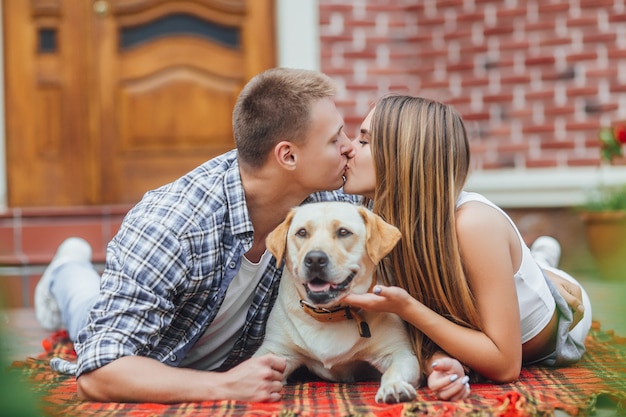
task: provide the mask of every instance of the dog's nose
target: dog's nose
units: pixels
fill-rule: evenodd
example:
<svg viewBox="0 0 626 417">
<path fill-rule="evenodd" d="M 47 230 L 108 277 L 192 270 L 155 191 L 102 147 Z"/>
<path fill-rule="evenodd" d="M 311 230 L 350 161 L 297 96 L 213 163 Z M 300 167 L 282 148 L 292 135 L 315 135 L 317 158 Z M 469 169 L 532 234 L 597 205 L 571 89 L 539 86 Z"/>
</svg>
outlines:
<svg viewBox="0 0 626 417">
<path fill-rule="evenodd" d="M 328 264 L 328 257 L 325 252 L 319 251 L 312 251 L 307 253 L 304 260 L 305 266 L 309 268 L 315 270 L 325 268 Z"/>
</svg>

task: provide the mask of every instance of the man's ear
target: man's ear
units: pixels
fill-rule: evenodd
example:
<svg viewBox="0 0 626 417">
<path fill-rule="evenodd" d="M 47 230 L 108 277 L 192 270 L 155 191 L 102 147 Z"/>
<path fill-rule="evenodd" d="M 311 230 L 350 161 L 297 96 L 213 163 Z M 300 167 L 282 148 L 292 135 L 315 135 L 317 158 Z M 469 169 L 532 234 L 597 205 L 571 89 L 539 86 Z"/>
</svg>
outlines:
<svg viewBox="0 0 626 417">
<path fill-rule="evenodd" d="M 296 167 L 297 158 L 294 144 L 288 141 L 282 141 L 275 145 L 274 150 L 274 155 L 279 165 L 283 167 L 288 170 L 292 170 Z"/>
<path fill-rule="evenodd" d="M 276 227 L 266 238 L 266 247 L 276 259 L 276 266 L 280 267 L 286 250 L 287 240 L 287 234 L 293 218 L 294 216 L 294 210 L 291 210 L 283 222 Z"/>
</svg>

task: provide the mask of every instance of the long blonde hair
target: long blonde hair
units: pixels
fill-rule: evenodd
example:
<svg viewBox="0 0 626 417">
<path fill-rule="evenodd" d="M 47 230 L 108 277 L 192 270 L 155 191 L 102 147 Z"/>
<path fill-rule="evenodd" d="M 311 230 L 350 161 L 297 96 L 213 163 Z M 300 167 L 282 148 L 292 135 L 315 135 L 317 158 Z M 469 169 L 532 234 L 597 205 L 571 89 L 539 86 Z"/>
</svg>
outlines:
<svg viewBox="0 0 626 417">
<path fill-rule="evenodd" d="M 455 217 L 456 201 L 468 176 L 470 155 L 466 130 L 459 114 L 450 106 L 424 98 L 405 96 L 386 96 L 376 103 L 371 125 L 371 147 L 376 173 L 376 187 L 374 199 L 374 211 L 402 231 L 402 239 L 378 269 L 385 283 L 402 287 L 413 297 L 439 314 L 460 325 L 476 329 L 481 329 L 479 314 L 465 275 L 457 238 Z M 426 360 L 441 348 L 412 326 L 408 326 L 412 341 L 422 369 L 426 368 Z"/>
</svg>

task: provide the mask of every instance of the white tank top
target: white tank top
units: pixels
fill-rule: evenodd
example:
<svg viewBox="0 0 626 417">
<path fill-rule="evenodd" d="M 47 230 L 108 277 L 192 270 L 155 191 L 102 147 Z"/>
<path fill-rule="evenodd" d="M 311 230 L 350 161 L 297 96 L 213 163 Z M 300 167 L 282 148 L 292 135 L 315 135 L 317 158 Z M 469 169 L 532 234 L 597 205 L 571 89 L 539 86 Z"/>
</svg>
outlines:
<svg viewBox="0 0 626 417">
<path fill-rule="evenodd" d="M 546 282 L 542 271 L 532 257 L 530 250 L 524 241 L 518 229 L 510 217 L 500 208 L 480 194 L 463 191 L 459 197 L 456 204 L 457 208 L 466 203 L 474 201 L 482 203 L 494 208 L 507 219 L 515 230 L 520 242 L 522 252 L 521 265 L 514 275 L 514 279 L 517 292 L 521 324 L 522 343 L 526 342 L 538 334 L 549 322 L 556 307 L 555 301 Z"/>
</svg>

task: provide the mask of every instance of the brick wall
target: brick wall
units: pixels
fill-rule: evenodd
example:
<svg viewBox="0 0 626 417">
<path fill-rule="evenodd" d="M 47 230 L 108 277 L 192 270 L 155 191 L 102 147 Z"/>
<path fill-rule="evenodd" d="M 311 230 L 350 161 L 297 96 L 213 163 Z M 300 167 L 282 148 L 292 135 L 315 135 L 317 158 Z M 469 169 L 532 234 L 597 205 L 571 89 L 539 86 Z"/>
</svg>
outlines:
<svg viewBox="0 0 626 417">
<path fill-rule="evenodd" d="M 492 1 L 470 0 L 320 0 L 321 69 L 338 81 L 341 88 L 338 104 L 345 118 L 349 135 L 353 134 L 374 100 L 385 93 L 396 92 L 422 95 L 454 104 L 466 121 L 471 137 L 474 170 L 599 166 L 597 128 L 614 120 L 626 119 L 626 6 L 624 0 L 564 0 Z"/>
</svg>

